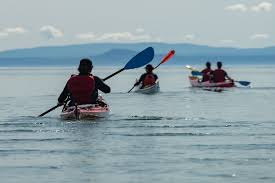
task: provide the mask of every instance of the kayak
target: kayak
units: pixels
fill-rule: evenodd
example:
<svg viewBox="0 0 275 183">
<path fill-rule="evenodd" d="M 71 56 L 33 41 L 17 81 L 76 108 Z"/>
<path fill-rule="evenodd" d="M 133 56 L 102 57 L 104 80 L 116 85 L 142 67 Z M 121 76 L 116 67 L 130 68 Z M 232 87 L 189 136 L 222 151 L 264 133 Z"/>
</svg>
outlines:
<svg viewBox="0 0 275 183">
<path fill-rule="evenodd" d="M 86 119 L 103 118 L 108 116 L 110 111 L 109 107 L 108 105 L 102 106 L 98 104 L 83 104 L 85 105 L 80 105 L 68 107 L 65 107 L 63 111 L 61 113 L 61 118 L 65 120 L 72 119 L 78 119 L 76 120 Z"/>
<path fill-rule="evenodd" d="M 157 83 L 151 86 L 146 86 L 143 88 L 140 87 L 142 86 L 137 86 L 135 90 L 136 93 L 149 94 L 154 94 L 160 91 L 159 82 L 157 82 Z"/>
<path fill-rule="evenodd" d="M 73 106 L 65 106 L 60 115 L 62 119 L 66 120 L 71 119 L 78 119 L 76 120 L 86 119 L 103 118 L 109 116 L 110 110 L 109 106 L 104 100 L 101 95 L 100 97 L 99 95 L 99 102 L 96 104 L 85 104 Z"/>
<path fill-rule="evenodd" d="M 226 80 L 225 82 L 221 82 L 215 83 L 208 81 L 204 82 L 200 82 L 198 77 L 194 76 L 189 76 L 189 80 L 192 87 L 204 87 L 211 88 L 213 87 L 218 88 L 216 87 L 223 88 L 228 88 L 235 87 L 235 83 L 232 81 Z"/>
</svg>

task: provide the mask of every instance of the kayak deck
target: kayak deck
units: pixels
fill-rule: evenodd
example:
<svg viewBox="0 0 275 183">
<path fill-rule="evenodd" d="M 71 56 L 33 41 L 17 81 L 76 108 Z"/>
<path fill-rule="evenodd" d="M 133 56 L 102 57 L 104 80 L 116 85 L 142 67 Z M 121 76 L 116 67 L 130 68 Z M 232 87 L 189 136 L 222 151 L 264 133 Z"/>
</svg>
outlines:
<svg viewBox="0 0 275 183">
<path fill-rule="evenodd" d="M 65 120 L 74 119 L 80 120 L 83 119 L 87 119 L 102 118 L 107 117 L 109 114 L 110 110 L 108 105 L 90 104 L 86 104 L 82 105 L 68 107 L 65 107 L 61 114 L 60 113 L 61 118 Z"/>
<path fill-rule="evenodd" d="M 159 82 L 156 82 L 154 85 L 150 86 L 146 86 L 143 88 L 139 88 L 142 86 L 137 86 L 135 90 L 136 93 L 149 94 L 154 94 L 159 92 L 160 91 Z"/>
<path fill-rule="evenodd" d="M 208 81 L 204 82 L 200 82 L 198 77 L 194 76 L 189 76 L 189 80 L 192 87 L 201 87 L 206 88 L 204 87 L 211 88 L 217 88 L 215 87 L 222 88 L 228 88 L 235 87 L 235 85 L 233 81 L 226 80 L 228 81 L 215 83 Z"/>
</svg>

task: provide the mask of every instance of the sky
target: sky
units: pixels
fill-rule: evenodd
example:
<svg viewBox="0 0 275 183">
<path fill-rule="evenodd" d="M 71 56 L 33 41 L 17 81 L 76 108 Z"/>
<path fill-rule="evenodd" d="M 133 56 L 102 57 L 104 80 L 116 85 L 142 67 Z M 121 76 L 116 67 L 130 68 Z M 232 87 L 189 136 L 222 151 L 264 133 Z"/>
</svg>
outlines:
<svg viewBox="0 0 275 183">
<path fill-rule="evenodd" d="M 245 48 L 275 46 L 275 0 L 0 0 L 0 51 L 21 48 L 25 48 L 54 45 L 61 45 L 106 42 L 115 42 L 119 43 L 128 42 L 155 42 L 178 43 L 188 43 L 221 47 L 240 47 Z"/>
</svg>

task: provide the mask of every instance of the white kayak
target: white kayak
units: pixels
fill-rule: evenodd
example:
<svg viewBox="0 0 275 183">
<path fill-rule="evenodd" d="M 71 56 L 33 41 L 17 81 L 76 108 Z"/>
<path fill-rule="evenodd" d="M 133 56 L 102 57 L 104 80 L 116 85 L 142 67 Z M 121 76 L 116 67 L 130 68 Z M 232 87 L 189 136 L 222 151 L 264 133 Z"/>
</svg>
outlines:
<svg viewBox="0 0 275 183">
<path fill-rule="evenodd" d="M 109 116 L 110 110 L 109 106 L 104 100 L 101 96 L 99 96 L 99 100 L 100 100 L 98 104 L 87 104 L 72 106 L 68 106 L 63 109 L 60 115 L 62 119 L 66 120 L 71 119 L 78 119 L 76 120 L 86 119 L 103 118 Z"/>
<path fill-rule="evenodd" d="M 135 90 L 136 93 L 149 94 L 154 94 L 159 92 L 160 91 L 159 82 L 155 82 L 157 83 L 151 86 L 146 86 L 142 88 L 140 87 L 142 86 L 137 86 Z"/>
</svg>

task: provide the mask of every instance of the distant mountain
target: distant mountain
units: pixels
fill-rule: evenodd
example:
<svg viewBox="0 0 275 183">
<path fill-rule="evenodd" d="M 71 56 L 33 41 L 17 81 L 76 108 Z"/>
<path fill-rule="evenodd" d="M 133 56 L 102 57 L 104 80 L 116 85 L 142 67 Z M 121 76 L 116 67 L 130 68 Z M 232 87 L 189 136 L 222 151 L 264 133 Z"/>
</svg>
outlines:
<svg viewBox="0 0 275 183">
<path fill-rule="evenodd" d="M 148 43 L 95 43 L 93 44 L 72 45 L 64 46 L 56 46 L 42 47 L 23 49 L 12 50 L 0 52 L 0 66 L 4 66 L 15 65 L 19 66 L 21 65 L 25 66 L 32 65 L 73 65 L 78 64 L 80 59 L 85 57 L 92 58 L 95 64 L 102 65 L 123 65 L 136 54 L 148 46 L 152 46 L 155 51 L 155 55 L 154 62 L 158 63 L 166 53 L 167 53 L 172 49 L 176 50 L 176 54 L 172 61 L 167 64 L 184 64 L 192 62 L 193 63 L 202 63 L 208 60 L 222 60 L 226 62 L 233 63 L 275 63 L 275 47 L 259 48 L 251 48 L 247 49 L 223 47 L 213 47 L 201 45 L 187 44 Z"/>
</svg>

